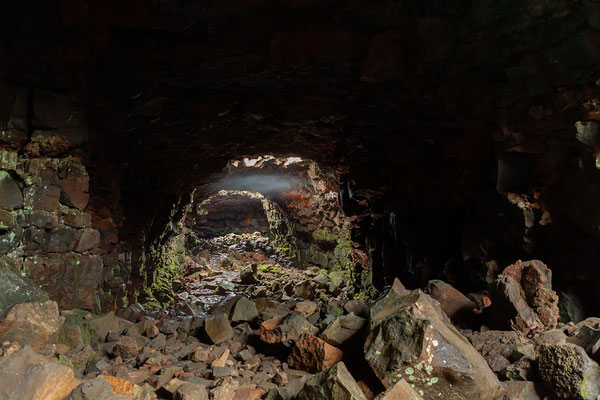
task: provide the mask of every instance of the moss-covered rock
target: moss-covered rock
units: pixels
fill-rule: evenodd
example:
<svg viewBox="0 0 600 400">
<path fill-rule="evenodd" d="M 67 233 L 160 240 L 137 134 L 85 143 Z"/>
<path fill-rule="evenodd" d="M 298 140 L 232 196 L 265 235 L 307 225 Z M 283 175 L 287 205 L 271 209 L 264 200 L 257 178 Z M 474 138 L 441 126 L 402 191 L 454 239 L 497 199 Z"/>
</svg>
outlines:
<svg viewBox="0 0 600 400">
<path fill-rule="evenodd" d="M 600 366 L 588 357 L 583 348 L 573 344 L 561 344 L 559 345 L 545 345 L 541 347 L 537 362 L 538 374 L 543 383 L 559 397 L 561 398 L 590 400 L 595 399 L 600 395 Z"/>
<path fill-rule="evenodd" d="M 48 295 L 28 278 L 20 276 L 6 268 L 0 268 L 0 321 L 4 318 L 11 307 L 16 304 L 26 302 L 43 302 L 48 300 Z"/>
</svg>

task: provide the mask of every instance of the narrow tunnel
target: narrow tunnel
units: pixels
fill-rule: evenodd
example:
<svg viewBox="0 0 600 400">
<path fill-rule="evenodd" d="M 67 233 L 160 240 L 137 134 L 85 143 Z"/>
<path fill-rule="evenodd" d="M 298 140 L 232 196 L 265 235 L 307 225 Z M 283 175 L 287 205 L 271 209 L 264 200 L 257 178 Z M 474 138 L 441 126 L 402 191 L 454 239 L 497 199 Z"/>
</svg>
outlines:
<svg viewBox="0 0 600 400">
<path fill-rule="evenodd" d="M 593 0 L 517 1 L 211 1 L 22 0 L 1 5 L 0 46 L 0 400 L 162 399 L 256 400 L 437 399 L 595 399 L 600 396 L 600 274 L 600 6 Z"/>
</svg>

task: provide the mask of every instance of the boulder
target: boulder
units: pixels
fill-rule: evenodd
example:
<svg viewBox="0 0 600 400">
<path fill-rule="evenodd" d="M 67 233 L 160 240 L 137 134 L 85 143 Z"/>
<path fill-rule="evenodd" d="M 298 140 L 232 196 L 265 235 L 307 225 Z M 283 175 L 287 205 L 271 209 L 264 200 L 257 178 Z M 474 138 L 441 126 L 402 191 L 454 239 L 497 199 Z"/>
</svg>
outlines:
<svg viewBox="0 0 600 400">
<path fill-rule="evenodd" d="M 43 302 L 35 302 L 21 303 L 12 307 L 4 320 L 0 324 L 0 342 L 7 341 L 15 341 L 23 345 L 29 345 L 37 351 L 46 353 L 53 351 L 48 349 L 48 344 L 56 342 L 59 330 L 65 319 L 59 315 L 57 303 L 51 300 Z"/>
<path fill-rule="evenodd" d="M 255 303 L 251 300 L 246 297 L 241 297 L 236 303 L 233 309 L 232 317 L 231 318 L 233 322 L 250 322 L 258 317 L 258 312 Z"/>
<path fill-rule="evenodd" d="M 523 262 L 519 260 L 514 264 L 506 268 L 490 286 L 489 290 L 494 312 L 492 317 L 491 324 L 494 328 L 507 330 L 509 329 L 521 331 L 525 333 L 555 328 L 559 319 L 558 297 L 551 287 L 551 271 L 545 264 L 537 260 Z"/>
<path fill-rule="evenodd" d="M 597 363 L 590 359 L 582 348 L 573 344 L 563 344 L 559 345 L 545 345 L 540 348 L 537 364 L 538 376 L 547 388 L 553 392 L 558 398 L 573 399 L 595 400 L 600 394 L 600 367 Z"/>
<path fill-rule="evenodd" d="M 356 316 L 352 313 L 335 318 L 320 335 L 321 338 L 333 346 L 340 346 L 352 337 L 366 325 L 366 319 Z"/>
<path fill-rule="evenodd" d="M 443 312 L 437 302 L 419 290 L 403 296 L 392 290 L 376 302 L 371 309 L 370 332 L 365 343 L 365 358 L 377 376 L 387 389 L 403 378 L 415 386 L 415 390 L 419 393 L 423 392 L 426 399 L 455 397 L 492 399 L 501 397 L 503 389 L 498 379 L 484 359 L 457 330 Z"/>
<path fill-rule="evenodd" d="M 330 345 L 326 342 L 312 335 L 305 333 L 300 336 L 295 342 L 291 353 L 288 358 L 288 362 L 292 367 L 310 372 L 318 372 L 329 368 L 334 364 L 341 360 L 343 356 L 343 352 L 337 348 Z"/>
<path fill-rule="evenodd" d="M 55 360 L 49 359 L 38 354 L 29 346 L 25 346 L 24 348 L 7 356 L 0 358 L 0 399 L 13 400 L 64 400 L 79 383 L 71 368 L 56 363 Z"/>
<path fill-rule="evenodd" d="M 21 208 L 23 204 L 23 195 L 18 185 L 15 180 L 11 177 L 9 173 L 5 171 L 0 171 L 0 208 L 3 208 L 11 210 L 14 209 Z"/>
<path fill-rule="evenodd" d="M 133 358 L 137 357 L 139 353 L 138 349 L 138 345 L 136 341 L 133 337 L 125 336 L 120 336 L 117 341 L 115 346 L 114 353 L 116 356 L 120 356 L 124 359 Z"/>
<path fill-rule="evenodd" d="M 490 367 L 494 372 L 499 373 L 505 369 L 511 364 L 519 359 L 524 355 L 534 355 L 534 346 L 524 335 L 519 332 L 511 331 L 499 331 L 491 330 L 482 332 L 475 332 L 467 337 L 473 346 L 485 359 Z"/>
<path fill-rule="evenodd" d="M 226 314 L 222 313 L 218 313 L 207 316 L 205 320 L 204 329 L 207 335 L 213 343 L 220 343 L 225 341 L 233 337 L 234 333 Z"/>
<path fill-rule="evenodd" d="M 309 380 L 295 398 L 297 400 L 367 400 L 367 399 L 347 369 L 343 362 L 339 362 L 327 370 L 316 375 Z"/>
<path fill-rule="evenodd" d="M 7 268 L 0 268 L 0 320 L 4 319 L 10 308 L 16 304 L 26 302 L 43 302 L 48 300 L 48 295 L 28 278 L 19 276 Z"/>
<path fill-rule="evenodd" d="M 425 290 L 432 298 L 439 302 L 442 309 L 451 320 L 457 323 L 466 323 L 473 319 L 474 315 L 473 310 L 477 307 L 476 303 L 469 299 L 462 293 L 449 284 L 440 280 L 432 280 L 429 281 Z"/>
<path fill-rule="evenodd" d="M 253 284 L 258 282 L 257 268 L 257 264 L 251 264 L 244 268 L 242 268 L 239 274 L 239 278 L 241 283 L 244 284 Z"/>
</svg>

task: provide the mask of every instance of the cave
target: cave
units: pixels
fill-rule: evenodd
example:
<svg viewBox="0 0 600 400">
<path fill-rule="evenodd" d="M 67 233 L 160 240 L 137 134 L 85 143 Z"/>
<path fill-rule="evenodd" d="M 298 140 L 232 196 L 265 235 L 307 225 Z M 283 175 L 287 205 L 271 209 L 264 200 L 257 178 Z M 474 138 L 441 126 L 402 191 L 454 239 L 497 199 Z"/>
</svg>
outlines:
<svg viewBox="0 0 600 400">
<path fill-rule="evenodd" d="M 517 1 L 271 1 L 105 0 L 23 0 L 2 5 L 0 89 L 0 399 L 91 399 L 89 390 L 139 399 L 188 399 L 238 399 L 322 399 L 545 398 L 595 399 L 600 393 L 600 323 L 596 306 L 600 300 L 600 56 L 600 5 L 595 0 Z"/>
</svg>

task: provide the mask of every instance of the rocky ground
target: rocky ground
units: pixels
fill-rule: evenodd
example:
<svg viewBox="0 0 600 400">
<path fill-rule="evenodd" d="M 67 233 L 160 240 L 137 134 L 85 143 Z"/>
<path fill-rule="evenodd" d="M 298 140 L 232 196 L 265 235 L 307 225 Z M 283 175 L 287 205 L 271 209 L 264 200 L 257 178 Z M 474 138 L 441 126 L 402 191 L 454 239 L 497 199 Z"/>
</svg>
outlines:
<svg viewBox="0 0 600 400">
<path fill-rule="evenodd" d="M 298 270 L 265 237 L 246 235 L 231 235 L 204 243 L 182 278 L 173 284 L 175 301 L 168 310 L 150 311 L 136 303 L 121 311 L 95 315 L 83 310 L 62 310 L 30 282 L 6 270 L 0 270 L 5 287 L 0 296 L 0 400 L 27 399 L 110 400 L 122 399 L 229 400 L 267 399 L 271 400 L 454 399 L 597 399 L 600 394 L 600 318 L 590 318 L 576 324 L 558 324 L 558 296 L 552 291 L 550 270 L 540 261 L 518 262 L 506 268 L 486 293 L 464 295 L 443 281 L 430 281 L 425 289 L 409 291 L 398 281 L 376 301 L 348 300 L 345 295 L 344 274 L 315 269 Z"/>
</svg>

